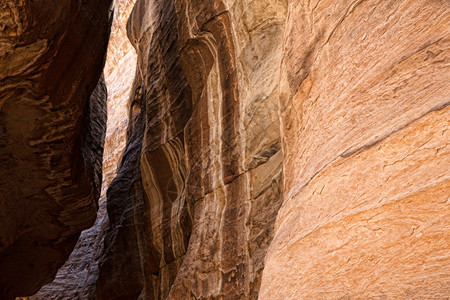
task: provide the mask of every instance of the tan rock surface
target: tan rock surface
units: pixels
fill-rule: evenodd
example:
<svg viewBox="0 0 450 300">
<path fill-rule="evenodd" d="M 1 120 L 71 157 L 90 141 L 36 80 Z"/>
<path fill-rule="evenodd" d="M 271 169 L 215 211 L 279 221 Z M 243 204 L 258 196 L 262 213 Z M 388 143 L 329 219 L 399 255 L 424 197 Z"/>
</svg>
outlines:
<svg viewBox="0 0 450 300">
<path fill-rule="evenodd" d="M 95 226 L 83 234 L 71 258 L 58 275 L 61 280 L 48 287 L 41 298 L 52 299 L 265 299 L 448 299 L 450 295 L 450 155 L 449 151 L 450 93 L 449 51 L 450 5 L 445 0 L 419 1 L 236 0 L 136 0 L 125 30 L 125 23 L 133 5 L 133 0 L 116 1 L 115 18 L 105 74 L 110 93 L 108 103 L 109 114 L 104 166 L 103 193 L 111 180 L 107 193 L 108 226 L 102 209 Z M 124 39 L 127 34 L 134 48 Z"/>
<path fill-rule="evenodd" d="M 103 175 L 102 196 L 106 196 L 106 190 L 115 176 L 126 144 L 126 129 L 128 125 L 128 114 L 130 103 L 130 97 L 133 81 L 135 76 L 137 60 L 137 54 L 127 36 L 126 27 L 127 21 L 135 4 L 136 0 L 114 0 L 114 17 L 111 30 L 111 35 L 108 47 L 107 56 L 104 71 L 106 84 L 108 88 L 108 119 L 105 143 L 105 149 L 103 157 Z"/>
<path fill-rule="evenodd" d="M 445 147 L 448 143 L 448 71 L 445 67 L 448 48 L 448 6 L 442 1 L 424 2 L 310 1 L 168 1 L 163 3 L 139 0 L 134 8 L 128 27 L 129 36 L 138 51 L 138 70 L 134 90 L 128 146 L 122 166 L 108 193 L 108 209 L 112 222 L 107 237 L 98 286 L 102 299 L 136 298 L 145 299 L 257 298 L 265 258 L 266 264 L 260 299 L 334 299 L 344 297 L 445 297 L 448 293 L 448 193 L 449 157 Z M 281 202 L 282 184 L 284 188 L 283 207 L 278 215 L 275 240 L 271 243 L 273 222 Z M 280 136 L 283 140 L 284 158 L 280 150 Z M 264 256 L 270 243 L 269 256 Z M 280 172 L 284 165 L 284 181 Z"/>
<path fill-rule="evenodd" d="M 450 294 L 450 250 L 449 196 L 450 156 L 448 151 L 449 135 L 449 71 L 448 64 L 450 7 L 446 1 L 351 1 L 310 3 L 306 1 L 290 1 L 282 69 L 281 112 L 284 153 L 285 198 L 277 220 L 276 233 L 266 259 L 260 299 L 446 299 Z"/>
</svg>

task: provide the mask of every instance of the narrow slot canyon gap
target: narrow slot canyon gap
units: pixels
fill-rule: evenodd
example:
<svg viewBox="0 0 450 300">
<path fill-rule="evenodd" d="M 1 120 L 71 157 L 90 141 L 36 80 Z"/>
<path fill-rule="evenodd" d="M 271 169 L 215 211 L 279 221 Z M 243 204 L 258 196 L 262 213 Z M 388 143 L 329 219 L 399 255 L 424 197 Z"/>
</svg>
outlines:
<svg viewBox="0 0 450 300">
<path fill-rule="evenodd" d="M 446 299 L 450 298 L 450 134 L 448 130 L 450 119 L 450 3 L 446 0 L 339 0 L 164 0 L 5 0 L 0 3 L 0 251 L 0 299 L 56 300 L 230 299 Z"/>
</svg>

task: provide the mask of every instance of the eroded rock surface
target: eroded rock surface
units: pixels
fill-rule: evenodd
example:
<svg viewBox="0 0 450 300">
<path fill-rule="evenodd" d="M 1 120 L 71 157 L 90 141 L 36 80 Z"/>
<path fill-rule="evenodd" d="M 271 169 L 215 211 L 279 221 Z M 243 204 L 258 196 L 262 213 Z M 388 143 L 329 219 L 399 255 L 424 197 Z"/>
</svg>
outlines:
<svg viewBox="0 0 450 300">
<path fill-rule="evenodd" d="M 0 194 L 0 299 L 11 299 L 15 296 L 25 296 L 35 293 L 42 285 L 51 281 L 59 267 L 66 261 L 82 230 L 91 226 L 95 219 L 98 199 L 100 192 L 103 144 L 106 126 L 106 109 L 103 97 L 94 96 L 89 100 L 102 72 L 105 51 L 109 33 L 108 16 L 109 0 L 93 1 L 47 1 L 5 0 L 0 3 Z"/>
<path fill-rule="evenodd" d="M 237 2 L 205 1 L 148 1 L 138 0 L 129 21 L 128 32 L 138 54 L 138 67 L 131 107 L 127 146 L 120 170 L 107 193 L 110 228 L 105 239 L 105 251 L 97 285 L 99 299 L 166 299 L 222 297 L 231 299 L 240 297 L 255 298 L 258 292 L 265 253 L 272 237 L 275 217 L 282 199 L 281 174 L 282 162 L 277 107 L 278 68 L 281 62 L 282 37 L 286 8 L 286 1 L 241 1 Z"/>
<path fill-rule="evenodd" d="M 126 29 L 126 25 L 136 0 L 114 0 L 114 17 L 111 29 L 111 36 L 109 42 L 104 72 L 106 84 L 108 88 L 108 119 L 105 143 L 105 149 L 103 157 L 103 175 L 102 196 L 106 196 L 106 191 L 112 181 L 116 175 L 123 153 L 126 143 L 126 137 L 128 122 L 128 116 L 130 104 L 130 96 L 136 70 L 137 58 L 136 52 L 128 38 Z"/>
<path fill-rule="evenodd" d="M 136 53 L 129 40 L 126 33 L 126 23 L 136 0 L 117 0 L 112 4 L 114 12 L 104 71 L 105 82 L 108 89 L 107 98 L 107 110 L 108 118 L 103 157 L 103 178 L 101 194 L 99 201 L 99 208 L 96 221 L 92 227 L 82 232 L 76 246 L 69 259 L 58 272 L 54 281 L 43 287 L 35 297 L 42 300 L 61 299 L 96 299 L 96 283 L 99 271 L 98 262 L 103 252 L 104 238 L 108 224 L 108 219 L 106 209 L 106 190 L 117 172 L 117 168 L 122 155 L 126 140 L 126 130 L 128 123 L 128 111 L 131 87 L 134 79 L 137 58 Z M 106 93 L 104 98 L 106 102 Z"/>
<path fill-rule="evenodd" d="M 127 148 L 118 175 L 108 191 L 108 212 L 111 221 L 97 284 L 100 299 L 256 299 L 330 299 L 383 297 L 444 298 L 449 295 L 449 254 L 448 191 L 450 163 L 448 150 L 448 55 L 449 5 L 444 1 L 218 1 L 174 0 L 165 2 L 138 0 L 128 23 L 128 34 L 138 53 L 138 68 L 133 90 Z"/>
<path fill-rule="evenodd" d="M 448 1 L 307 1 L 291 0 L 289 7 L 283 56 L 280 103 L 283 136 L 285 188 L 283 206 L 277 218 L 276 235 L 267 254 L 260 299 L 447 299 L 450 295 L 450 217 L 449 194 L 450 174 L 449 131 L 450 109 L 449 105 L 450 77 L 449 60 L 450 6 Z"/>
<path fill-rule="evenodd" d="M 131 0 L 116 1 L 117 35 L 112 38 L 110 62 L 105 70 L 107 84 L 111 86 L 109 126 L 104 160 L 105 188 L 115 175 L 117 161 L 122 161 L 107 193 L 108 228 L 102 249 L 99 243 L 107 226 L 104 218 L 88 231 L 61 274 L 66 282 L 65 289 L 57 286 L 44 295 L 58 294 L 67 299 L 258 299 L 447 299 L 450 295 L 450 221 L 449 85 L 450 5 L 444 0 L 395 1 L 217 0 L 137 0 L 127 25 L 127 34 L 135 50 L 124 40 L 124 25 L 133 4 Z M 79 273 L 85 282 L 75 287 L 67 284 Z M 132 59 L 137 53 L 137 69 Z"/>
<path fill-rule="evenodd" d="M 68 260 L 58 271 L 54 280 L 40 289 L 33 299 L 39 300 L 66 299 L 92 299 L 91 296 L 95 296 L 95 284 L 97 279 L 98 269 L 98 261 L 103 245 L 103 238 L 106 224 L 106 208 L 105 199 L 99 199 L 99 209 L 97 213 L 97 219 L 92 227 L 82 232 L 78 241 Z M 101 122 L 105 128 L 106 123 L 106 109 L 107 91 L 103 76 L 102 76 L 98 85 L 91 97 L 91 105 L 96 102 L 100 104 L 103 110 Z"/>
</svg>

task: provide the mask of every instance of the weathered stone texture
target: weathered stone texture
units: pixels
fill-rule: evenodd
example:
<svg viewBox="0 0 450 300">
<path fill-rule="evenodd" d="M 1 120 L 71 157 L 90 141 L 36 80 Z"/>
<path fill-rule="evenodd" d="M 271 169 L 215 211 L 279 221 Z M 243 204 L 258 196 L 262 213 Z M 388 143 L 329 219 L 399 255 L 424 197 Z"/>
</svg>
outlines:
<svg viewBox="0 0 450 300">
<path fill-rule="evenodd" d="M 102 250 L 106 219 L 106 204 L 105 199 L 99 199 L 99 209 L 97 213 L 97 219 L 92 227 L 82 232 L 78 241 L 68 260 L 58 271 L 54 280 L 49 284 L 42 287 L 33 299 L 49 300 L 56 299 L 95 299 L 95 285 L 98 275 L 98 258 Z M 91 106 L 95 103 L 99 104 L 103 111 L 103 118 L 96 117 L 96 121 L 101 121 L 104 128 L 106 124 L 106 108 L 107 92 L 103 76 L 102 76 L 98 85 L 91 97 Z"/>
<path fill-rule="evenodd" d="M 109 30 L 108 21 L 109 0 L 83 2 L 75 1 L 46 1 L 4 0 L 0 5 L 0 179 L 0 299 L 6 299 L 33 294 L 44 284 L 52 280 L 57 270 L 67 259 L 81 231 L 94 223 L 97 207 L 97 200 L 100 193 L 102 156 L 106 118 L 104 104 L 97 98 L 89 98 L 97 83 L 102 70 Z"/>
<path fill-rule="evenodd" d="M 130 111 L 129 140 L 122 166 L 108 193 L 108 211 L 113 220 L 107 236 L 98 286 L 102 299 L 162 299 L 257 298 L 268 299 L 322 299 L 382 297 L 443 298 L 449 293 L 448 179 L 449 175 L 448 132 L 448 49 L 449 7 L 445 1 L 293 1 L 164 1 L 138 0 L 128 24 L 128 32 L 138 54 L 138 67 Z M 277 215 L 275 239 L 272 243 L 274 219 Z"/>
<path fill-rule="evenodd" d="M 121 167 L 108 192 L 108 211 L 110 222 L 98 285 L 99 299 L 166 299 L 222 297 L 228 298 L 245 297 L 257 297 L 265 253 L 273 234 L 273 225 L 282 197 L 281 178 L 282 159 L 277 108 L 278 69 L 281 62 L 282 37 L 286 6 L 285 1 L 243 1 L 232 3 L 217 1 L 150 1 L 138 0 L 128 23 L 128 34 L 138 53 L 138 67 L 131 104 L 127 146 Z"/>
<path fill-rule="evenodd" d="M 450 294 L 450 264 L 449 181 L 450 177 L 449 132 L 449 51 L 450 7 L 448 1 L 289 1 L 289 13 L 283 57 L 280 104 L 284 154 L 284 202 L 277 219 L 275 237 L 267 254 L 260 299 L 447 299 Z"/>
<path fill-rule="evenodd" d="M 116 16 L 105 75 L 110 90 L 107 147 L 104 159 L 104 189 L 117 173 L 107 192 L 108 229 L 105 236 L 106 218 L 102 217 L 80 242 L 69 263 L 60 272 L 69 292 L 57 285 L 47 291 L 72 300 L 76 298 L 113 300 L 126 299 L 332 299 L 446 299 L 450 297 L 450 212 L 449 87 L 450 4 L 445 0 L 360 1 L 302 0 L 137 0 L 127 24 L 127 33 L 124 26 L 134 2 L 130 0 L 116 1 Z M 83 284 L 70 286 L 76 274 L 82 274 Z M 104 235 L 104 249 L 99 243 Z M 125 39 L 126 34 L 134 48 Z"/>
<path fill-rule="evenodd" d="M 133 82 L 136 66 L 136 53 L 127 36 L 126 29 L 126 23 L 136 0 L 115 0 L 113 5 L 114 12 L 104 71 L 105 80 L 108 91 L 107 95 L 105 90 L 104 98 L 105 109 L 107 96 L 107 109 L 108 118 L 103 157 L 103 178 L 101 196 L 95 224 L 90 228 L 82 232 L 76 246 L 67 262 L 58 272 L 54 281 L 42 288 L 36 296 L 36 299 L 48 300 L 53 299 L 96 299 L 96 283 L 99 271 L 98 263 L 103 251 L 104 238 L 108 224 L 108 218 L 106 210 L 106 192 L 107 188 L 116 174 L 126 141 L 126 131 L 128 123 L 128 111 L 131 87 Z"/>
<path fill-rule="evenodd" d="M 128 123 L 128 112 L 130 104 L 130 95 L 136 70 L 137 58 L 136 52 L 127 36 L 126 28 L 126 24 L 136 0 L 114 0 L 114 15 L 104 71 L 106 84 L 108 88 L 108 119 L 103 160 L 103 177 L 102 196 L 106 196 L 106 190 L 116 175 L 117 171 L 126 143 L 126 135 Z"/>
</svg>

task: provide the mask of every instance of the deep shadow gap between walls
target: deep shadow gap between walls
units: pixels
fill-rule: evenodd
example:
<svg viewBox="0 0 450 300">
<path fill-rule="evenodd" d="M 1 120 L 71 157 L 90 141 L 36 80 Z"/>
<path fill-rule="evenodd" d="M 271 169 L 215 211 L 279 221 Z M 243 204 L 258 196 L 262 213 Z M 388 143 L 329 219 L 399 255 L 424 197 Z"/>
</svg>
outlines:
<svg viewBox="0 0 450 300">
<path fill-rule="evenodd" d="M 7 207 L 11 214 L 0 213 L 0 295 L 32 294 L 56 274 L 55 280 L 29 299 L 38 300 L 80 299 L 84 300 L 275 299 L 450 299 L 450 147 L 450 68 L 450 3 L 446 0 L 163 0 L 116 0 L 103 77 L 87 102 L 100 74 L 106 45 L 106 27 L 96 27 L 108 0 L 44 0 L 38 18 L 27 20 L 39 6 L 30 0 L 4 0 L 0 5 L 0 46 L 8 50 L 0 54 L 0 208 Z M 94 113 L 107 100 L 108 119 L 91 117 Z M 30 42 L 27 30 L 38 30 L 40 39 Z M 6 265 L 25 271 L 5 276 Z M 96 197 L 101 196 L 95 225 Z M 55 226 L 45 232 L 39 223 Z M 18 36 L 27 40 L 18 44 Z"/>
<path fill-rule="evenodd" d="M 99 207 L 95 224 L 87 230 L 83 231 L 69 259 L 59 270 L 53 282 L 43 286 L 37 294 L 29 299 L 43 300 L 62 299 L 96 299 L 96 283 L 98 276 L 99 260 L 103 251 L 104 236 L 108 227 L 108 223 L 106 190 L 116 175 L 125 148 L 128 123 L 128 114 L 130 103 L 130 96 L 136 69 L 137 55 L 127 36 L 126 23 L 136 0 L 115 0 L 111 9 L 113 16 L 110 36 L 103 73 L 107 91 L 107 118 L 106 135 L 103 156 L 101 195 L 99 201 Z"/>
</svg>

